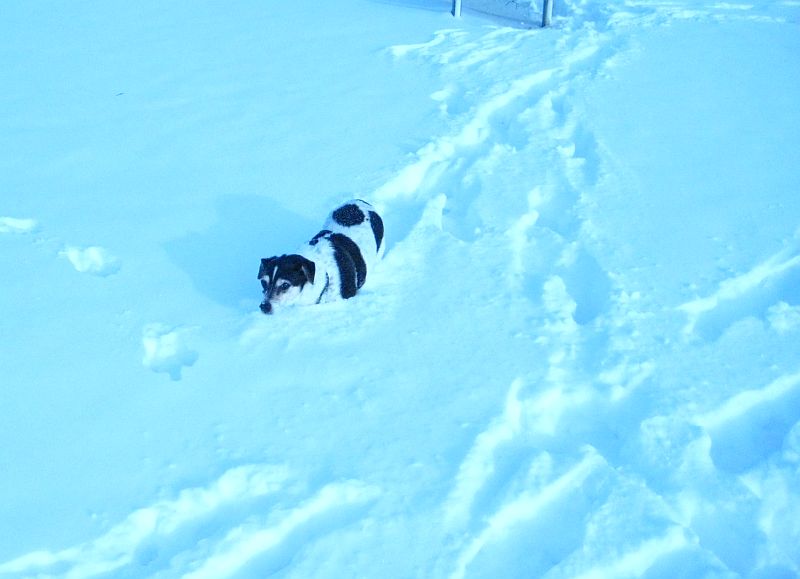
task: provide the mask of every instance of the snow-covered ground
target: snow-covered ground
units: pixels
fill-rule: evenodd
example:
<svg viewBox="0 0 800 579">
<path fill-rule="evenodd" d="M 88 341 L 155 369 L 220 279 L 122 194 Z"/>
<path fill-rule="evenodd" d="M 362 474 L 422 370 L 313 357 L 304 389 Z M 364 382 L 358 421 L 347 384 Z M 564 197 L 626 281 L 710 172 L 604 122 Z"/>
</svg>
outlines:
<svg viewBox="0 0 800 579">
<path fill-rule="evenodd" d="M 0 9 L 0 378 L 0 577 L 568 578 L 798 577 L 800 570 L 800 4 L 794 0 L 707 1 L 703 0 L 559 0 L 553 29 L 528 29 L 466 13 L 459 21 L 447 14 L 448 1 L 342 0 L 335 2 L 41 2 L 5 2 Z M 358 296 L 346 302 L 260 314 L 259 258 L 291 251 L 317 231 L 330 209 L 352 196 L 370 200 L 381 210 L 387 229 L 387 255 Z"/>
</svg>

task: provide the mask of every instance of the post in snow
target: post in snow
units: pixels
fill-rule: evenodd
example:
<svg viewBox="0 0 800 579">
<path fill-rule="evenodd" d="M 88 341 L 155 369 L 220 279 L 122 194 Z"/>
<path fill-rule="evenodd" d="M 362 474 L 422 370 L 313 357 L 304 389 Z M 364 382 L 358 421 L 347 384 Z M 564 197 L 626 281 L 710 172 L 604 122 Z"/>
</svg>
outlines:
<svg viewBox="0 0 800 579">
<path fill-rule="evenodd" d="M 543 12 L 542 27 L 547 27 L 551 24 L 553 4 L 553 0 L 544 0 L 543 8 Z"/>
<path fill-rule="evenodd" d="M 461 10 L 462 0 L 453 0 L 453 4 L 452 13 L 454 17 L 459 18 L 461 17 Z"/>
</svg>

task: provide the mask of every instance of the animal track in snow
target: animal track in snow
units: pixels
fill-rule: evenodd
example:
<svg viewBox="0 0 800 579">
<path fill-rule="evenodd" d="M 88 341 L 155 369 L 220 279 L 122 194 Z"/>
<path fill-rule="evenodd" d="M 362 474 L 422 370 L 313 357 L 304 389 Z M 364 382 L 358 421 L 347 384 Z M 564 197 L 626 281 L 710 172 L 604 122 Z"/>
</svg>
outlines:
<svg viewBox="0 0 800 579">
<path fill-rule="evenodd" d="M 505 229 L 511 236 L 514 278 L 537 293 L 543 278 L 523 273 L 536 269 L 529 259 L 542 259 L 533 227 L 545 227 L 565 239 L 578 236 L 581 225 L 579 206 L 582 188 L 596 184 L 601 171 L 598 145 L 591 131 L 580 122 L 581 115 L 573 103 L 579 89 L 571 85 L 577 68 L 591 76 L 598 73 L 613 54 L 607 36 L 591 31 L 576 40 L 560 40 L 565 57 L 555 68 L 544 62 L 520 62 L 521 69 L 515 81 L 494 86 L 476 85 L 471 79 L 493 65 L 491 58 L 476 58 L 502 47 L 531 49 L 530 43 L 553 42 L 539 31 L 504 28 L 477 35 L 464 32 L 442 31 L 428 44 L 393 48 L 396 58 L 414 56 L 448 61 L 448 70 L 458 65 L 471 72 L 445 78 L 445 87 L 434 95 L 444 113 L 456 108 L 463 112 L 453 117 L 454 133 L 436 138 L 416 152 L 416 159 L 376 191 L 375 197 L 394 211 L 401 205 L 413 213 L 418 215 L 426 197 L 443 192 L 448 196 L 443 218 L 443 230 L 463 241 L 474 242 L 483 231 Z M 556 239 L 548 249 L 560 253 L 562 266 L 556 273 L 564 279 L 578 306 L 574 317 L 582 324 L 590 323 L 607 309 L 611 284 L 607 275 L 587 251 L 565 247 Z M 509 198 L 502 190 L 490 195 L 484 190 L 486 183 L 524 192 L 526 188 L 535 192 L 536 203 L 531 202 L 524 220 L 515 223 L 520 210 L 500 204 L 496 200 Z M 542 168 L 538 183 L 520 183 L 520 175 L 529 174 L 532 163 Z"/>
<path fill-rule="evenodd" d="M 444 170 L 457 159 L 461 149 L 476 146 L 486 141 L 491 133 L 491 118 L 495 113 L 529 92 L 533 87 L 547 81 L 553 75 L 554 69 L 546 69 L 515 80 L 506 91 L 496 95 L 478 107 L 474 112 L 470 121 L 465 124 L 457 134 L 436 139 L 417 152 L 417 160 L 403 169 L 392 179 L 377 190 L 374 196 L 378 202 L 385 203 L 396 199 L 415 195 L 424 189 L 430 189 Z"/>
<path fill-rule="evenodd" d="M 84 248 L 69 246 L 59 253 L 60 256 L 66 258 L 78 272 L 91 274 L 103 277 L 116 273 L 120 269 L 119 260 L 107 250 L 98 246 L 92 246 Z"/>
<path fill-rule="evenodd" d="M 610 302 L 611 282 L 606 271 L 602 269 L 594 257 L 583 248 L 580 243 L 575 242 L 565 247 L 557 264 L 556 273 L 563 279 L 569 295 L 575 302 L 576 306 L 572 317 L 577 323 L 582 325 L 590 323 L 607 310 Z"/>
<path fill-rule="evenodd" d="M 454 30 L 441 30 L 427 43 L 391 47 L 389 51 L 396 59 L 419 58 L 433 61 L 443 66 L 443 88 L 432 95 L 455 130 L 435 138 L 416 152 L 415 159 L 374 192 L 373 197 L 388 210 L 419 214 L 428 197 L 444 193 L 447 197 L 442 229 L 459 239 L 472 243 L 484 231 L 511 227 L 518 213 L 512 208 L 499 205 L 497 200 L 508 198 L 503 190 L 490 196 L 484 191 L 485 183 L 502 184 L 510 190 L 539 188 L 542 197 L 550 200 L 536 208 L 540 224 L 564 236 L 575 236 L 581 227 L 577 211 L 581 188 L 597 181 L 600 169 L 597 144 L 591 132 L 579 122 L 580 115 L 571 104 L 580 88 L 572 86 L 573 80 L 599 73 L 615 52 L 609 36 L 587 28 L 579 35 L 569 35 L 556 39 L 538 29 L 524 30 L 505 27 L 486 27 L 482 33 Z M 529 59 L 509 59 L 518 66 L 510 82 L 486 85 L 478 80 L 498 66 L 510 66 L 505 60 L 499 62 L 492 57 L 501 51 L 505 53 L 537 54 L 539 44 L 558 42 L 563 57 L 554 63 Z M 579 317 L 583 322 L 592 320 L 603 308 L 579 298 Z M 520 175 L 529 175 L 531 163 L 541 168 L 541 179 L 536 183 L 520 183 Z"/>
<path fill-rule="evenodd" d="M 171 328 L 162 324 L 148 324 L 143 330 L 142 344 L 144 349 L 143 364 L 155 372 L 161 372 L 168 373 L 173 381 L 181 380 L 182 369 L 193 365 L 198 360 L 198 353 L 189 347 L 186 342 L 189 329 L 185 328 Z"/>
</svg>

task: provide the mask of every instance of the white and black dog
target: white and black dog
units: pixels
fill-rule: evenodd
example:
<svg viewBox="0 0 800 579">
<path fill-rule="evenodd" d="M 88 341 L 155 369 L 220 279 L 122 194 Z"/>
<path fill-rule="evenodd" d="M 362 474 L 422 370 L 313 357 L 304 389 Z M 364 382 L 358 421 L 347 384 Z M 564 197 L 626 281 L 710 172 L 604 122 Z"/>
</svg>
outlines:
<svg viewBox="0 0 800 579">
<path fill-rule="evenodd" d="M 328 218 L 322 231 L 316 234 L 297 254 L 283 255 L 262 259 L 258 275 L 263 291 L 263 299 L 260 308 L 263 313 L 271 314 L 275 305 L 294 304 L 316 304 L 353 297 L 364 284 L 368 272 L 382 256 L 384 228 L 382 219 L 369 203 L 361 200 L 353 200 L 334 210 Z"/>
</svg>

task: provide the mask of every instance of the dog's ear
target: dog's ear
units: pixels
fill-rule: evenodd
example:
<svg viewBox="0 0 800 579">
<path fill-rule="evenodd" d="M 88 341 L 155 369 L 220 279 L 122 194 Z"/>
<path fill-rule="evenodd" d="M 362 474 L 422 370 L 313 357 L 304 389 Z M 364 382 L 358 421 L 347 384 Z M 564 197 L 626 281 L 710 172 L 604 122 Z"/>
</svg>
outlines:
<svg viewBox="0 0 800 579">
<path fill-rule="evenodd" d="M 315 263 L 307 258 L 301 256 L 300 259 L 301 268 L 305 276 L 309 283 L 314 284 L 315 274 Z"/>
<path fill-rule="evenodd" d="M 306 258 L 301 255 L 292 255 L 293 262 L 292 266 L 302 271 L 307 281 L 312 284 L 314 283 L 314 277 L 317 267 L 315 263 L 309 259 Z"/>
<path fill-rule="evenodd" d="M 277 255 L 269 258 L 263 258 L 262 257 L 258 275 L 258 279 L 262 279 L 266 275 L 273 269 L 278 259 Z"/>
</svg>

